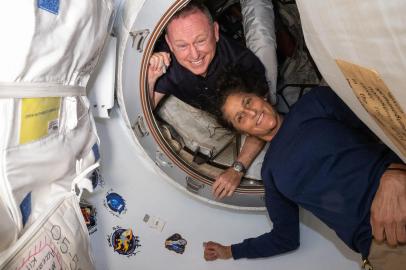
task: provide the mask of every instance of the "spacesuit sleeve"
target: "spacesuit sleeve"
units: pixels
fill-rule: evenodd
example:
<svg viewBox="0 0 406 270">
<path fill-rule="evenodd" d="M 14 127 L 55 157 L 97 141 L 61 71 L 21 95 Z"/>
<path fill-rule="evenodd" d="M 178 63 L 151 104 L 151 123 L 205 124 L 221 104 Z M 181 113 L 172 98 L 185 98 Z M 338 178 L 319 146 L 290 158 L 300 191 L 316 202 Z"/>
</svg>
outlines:
<svg viewBox="0 0 406 270">
<path fill-rule="evenodd" d="M 242 243 L 231 245 L 232 253 L 234 259 L 247 258 L 255 258 L 268 257 L 294 250 L 299 247 L 299 221 L 298 206 L 278 192 L 273 184 L 266 187 L 266 193 L 265 197 L 267 210 L 273 225 L 273 229 L 269 232 L 254 238 L 245 239 Z"/>
</svg>

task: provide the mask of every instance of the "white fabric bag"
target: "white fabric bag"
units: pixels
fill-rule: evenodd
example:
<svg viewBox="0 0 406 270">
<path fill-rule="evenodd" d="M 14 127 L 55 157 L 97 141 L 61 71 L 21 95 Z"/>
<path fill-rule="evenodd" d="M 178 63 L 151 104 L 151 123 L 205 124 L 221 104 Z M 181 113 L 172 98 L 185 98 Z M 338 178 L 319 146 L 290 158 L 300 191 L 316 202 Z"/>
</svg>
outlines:
<svg viewBox="0 0 406 270">
<path fill-rule="evenodd" d="M 72 194 L 64 197 L 47 213 L 41 216 L 34 225 L 30 227 L 22 237 L 17 242 L 5 255 L 7 259 L 0 263 L 0 269 L 75 269 L 89 270 L 94 269 L 92 256 L 90 251 L 89 238 L 86 227 L 83 220 L 76 196 Z"/>
<path fill-rule="evenodd" d="M 365 0 L 361 1 L 343 0 L 298 0 L 297 2 L 306 43 L 310 53 L 323 77 L 328 84 L 363 122 L 387 145 L 399 155 L 406 163 L 406 105 L 405 84 L 406 62 L 405 54 L 406 42 L 405 20 L 406 2 L 402 0 Z M 355 81 L 361 88 L 356 86 Z M 361 98 L 362 94 L 366 98 Z"/>
</svg>

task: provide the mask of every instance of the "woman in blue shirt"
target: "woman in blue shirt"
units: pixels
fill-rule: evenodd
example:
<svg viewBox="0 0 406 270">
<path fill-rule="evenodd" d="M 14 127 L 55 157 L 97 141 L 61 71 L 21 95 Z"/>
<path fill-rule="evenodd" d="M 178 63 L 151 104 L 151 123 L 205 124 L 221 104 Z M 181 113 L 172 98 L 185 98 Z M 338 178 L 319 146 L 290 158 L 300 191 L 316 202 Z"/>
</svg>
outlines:
<svg viewBox="0 0 406 270">
<path fill-rule="evenodd" d="M 377 256 L 370 253 L 373 236 L 370 220 L 371 216 L 371 207 L 382 178 L 396 178 L 406 186 L 406 177 L 405 166 L 398 156 L 378 140 L 376 136 L 361 122 L 329 87 L 318 87 L 303 96 L 295 105 L 287 115 L 283 116 L 276 112 L 270 104 L 260 96 L 250 93 L 252 89 L 239 76 L 228 77 L 220 83 L 221 93 L 225 93 L 221 99 L 220 112 L 225 124 L 233 127 L 238 131 L 263 139 L 270 144 L 263 162 L 261 173 L 265 189 L 266 208 L 273 223 L 273 230 L 255 238 L 245 239 L 242 243 L 226 246 L 211 242 L 205 244 L 205 259 L 210 260 L 232 258 L 249 258 L 268 257 L 296 249 L 299 245 L 299 221 L 298 206 L 307 209 L 329 226 L 352 249 L 361 254 L 366 263 L 369 256 L 376 269 L 400 269 L 406 264 L 406 247 L 399 244 L 395 257 L 390 260 L 391 265 L 372 260 Z M 405 223 L 396 232 L 400 240 L 404 240 Z"/>
</svg>

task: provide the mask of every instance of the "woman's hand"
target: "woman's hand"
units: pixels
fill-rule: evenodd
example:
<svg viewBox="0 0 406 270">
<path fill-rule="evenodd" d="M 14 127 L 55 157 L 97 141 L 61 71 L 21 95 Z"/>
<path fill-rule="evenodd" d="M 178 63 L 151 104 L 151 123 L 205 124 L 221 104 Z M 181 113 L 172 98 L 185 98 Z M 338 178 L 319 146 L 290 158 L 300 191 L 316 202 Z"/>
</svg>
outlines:
<svg viewBox="0 0 406 270">
<path fill-rule="evenodd" d="M 204 257 L 206 261 L 212 261 L 218 259 L 228 259 L 232 258 L 232 255 L 231 246 L 224 246 L 220 244 L 215 242 L 210 241 L 205 243 L 204 244 Z"/>
</svg>

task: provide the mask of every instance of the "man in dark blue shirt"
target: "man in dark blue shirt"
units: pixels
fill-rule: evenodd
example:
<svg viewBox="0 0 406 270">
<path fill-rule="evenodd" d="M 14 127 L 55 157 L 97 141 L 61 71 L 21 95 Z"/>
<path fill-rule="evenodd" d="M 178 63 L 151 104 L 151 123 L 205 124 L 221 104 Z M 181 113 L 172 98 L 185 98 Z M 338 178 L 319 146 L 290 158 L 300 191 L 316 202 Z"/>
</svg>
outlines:
<svg viewBox="0 0 406 270">
<path fill-rule="evenodd" d="M 155 107 L 166 94 L 172 94 L 190 105 L 212 113 L 217 101 L 216 81 L 220 73 L 226 67 L 238 64 L 245 71 L 255 72 L 258 76 L 259 83 L 266 85 L 265 70 L 259 59 L 248 49 L 242 47 L 234 41 L 220 36 L 218 23 L 214 22 L 207 8 L 201 4 L 192 1 L 182 9 L 173 15 L 167 26 L 165 40 L 171 52 L 162 51 L 154 53 L 149 60 L 148 83 L 151 98 Z M 263 142 L 254 137 L 247 137 L 243 146 L 234 164 L 217 177 L 213 187 L 213 196 L 220 199 L 233 194 L 246 170 L 264 146 Z"/>
<path fill-rule="evenodd" d="M 295 249 L 299 246 L 299 222 L 298 205 L 311 212 L 329 226 L 350 248 L 359 253 L 366 259 L 370 254 L 370 249 L 373 239 L 370 221 L 371 206 L 380 183 L 386 178 L 395 178 L 403 182 L 403 189 L 406 183 L 406 167 L 397 155 L 379 141 L 376 137 L 328 87 L 316 88 L 299 100 L 284 118 L 274 110 L 271 105 L 258 96 L 246 93 L 246 86 L 242 85 L 231 86 L 225 91 L 232 91 L 225 94 L 224 102 L 221 106 L 222 118 L 238 130 L 256 136 L 270 142 L 261 172 L 265 189 L 265 199 L 268 212 L 273 224 L 273 230 L 255 238 L 246 239 L 241 243 L 226 247 L 212 242 L 207 243 L 205 249 L 205 259 L 210 260 L 221 258 L 253 258 L 273 256 Z M 402 245 L 396 249 L 386 248 L 383 257 L 393 254 L 390 268 L 379 260 L 373 260 L 374 269 L 403 269 L 406 262 L 406 246 Z M 403 222 L 403 228 L 399 228 L 399 234 L 404 234 L 405 228 Z"/>
<path fill-rule="evenodd" d="M 256 56 L 248 49 L 241 46 L 233 40 L 223 36 L 219 35 L 214 56 L 207 68 L 207 70 L 204 75 L 197 75 L 183 65 L 172 54 L 170 68 L 167 69 L 165 74 L 158 79 L 155 85 L 155 97 L 170 94 L 175 96 L 186 103 L 199 109 L 213 113 L 216 107 L 218 95 L 216 88 L 217 79 L 225 67 L 233 66 L 237 65 L 247 72 L 252 70 L 261 75 L 257 77 L 265 85 L 264 67 Z"/>
</svg>

